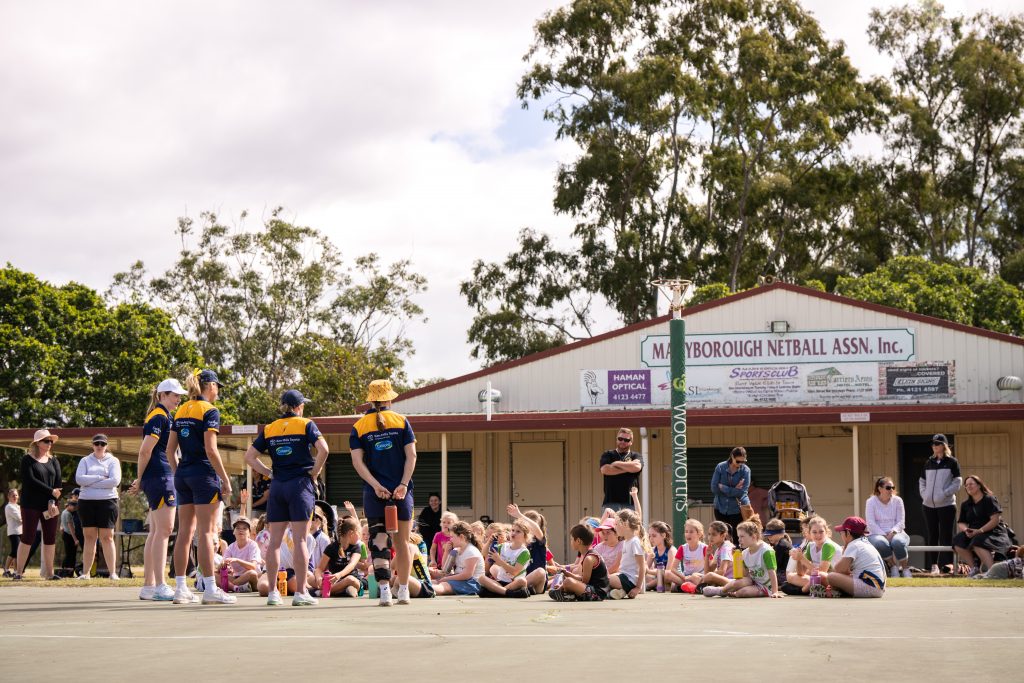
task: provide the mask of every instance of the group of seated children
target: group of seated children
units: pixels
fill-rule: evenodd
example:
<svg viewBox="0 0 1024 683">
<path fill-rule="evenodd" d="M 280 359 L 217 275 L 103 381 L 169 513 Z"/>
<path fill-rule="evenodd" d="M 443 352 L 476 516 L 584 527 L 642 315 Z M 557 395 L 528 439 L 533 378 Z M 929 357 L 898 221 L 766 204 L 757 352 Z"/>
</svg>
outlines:
<svg viewBox="0 0 1024 683">
<path fill-rule="evenodd" d="M 565 565 L 555 562 L 547 546 L 546 522 L 542 514 L 510 504 L 507 509 L 512 523 L 466 523 L 450 512 L 443 513 L 441 531 L 435 535 L 429 553 L 423 539 L 416 533 L 410 535 L 410 553 L 414 563 L 409 581 L 410 597 L 423 598 L 445 595 L 524 598 L 547 591 L 556 601 L 593 601 L 636 598 L 643 591 L 701 593 L 707 597 L 782 597 L 788 595 L 882 597 L 886 574 L 882 559 L 867 540 L 866 522 L 853 516 L 837 527 L 846 547 L 834 542 L 832 527 L 819 515 L 802 520 L 803 545 L 794 548 L 782 520 L 773 518 L 763 528 L 757 515 L 737 525 L 738 551 L 731 541 L 731 527 L 723 521 L 713 521 L 705 532 L 702 522 L 691 518 L 684 526 L 684 543 L 674 546 L 671 525 L 655 520 L 644 534 L 638 512 L 606 510 L 602 518 L 586 518 L 569 530 L 573 559 Z M 338 523 L 334 539 L 326 533 L 327 521 L 318 510 L 305 541 L 310 559 L 308 591 L 336 597 L 358 597 L 372 587 L 366 523 L 358 518 L 352 503 L 345 503 L 348 514 Z M 266 576 L 263 560 L 270 536 L 262 517 L 254 530 L 248 520 L 240 517 L 233 525 L 234 542 L 217 552 L 227 590 L 254 591 L 266 596 L 280 578 Z M 282 542 L 280 566 L 290 594 L 297 590 L 292 560 L 295 540 L 289 527 Z M 1024 555 L 1019 554 L 1007 572 L 1019 574 Z"/>
</svg>

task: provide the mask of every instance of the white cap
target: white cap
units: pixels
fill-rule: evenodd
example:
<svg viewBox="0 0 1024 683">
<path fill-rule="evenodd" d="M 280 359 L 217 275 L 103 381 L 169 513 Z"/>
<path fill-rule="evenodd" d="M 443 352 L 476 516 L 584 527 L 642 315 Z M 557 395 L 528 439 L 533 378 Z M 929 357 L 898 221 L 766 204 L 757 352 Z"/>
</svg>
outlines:
<svg viewBox="0 0 1024 683">
<path fill-rule="evenodd" d="M 158 386 L 157 389 L 157 393 L 172 392 L 181 395 L 187 395 L 188 391 L 184 389 L 178 380 L 173 378 L 163 380 Z"/>
</svg>

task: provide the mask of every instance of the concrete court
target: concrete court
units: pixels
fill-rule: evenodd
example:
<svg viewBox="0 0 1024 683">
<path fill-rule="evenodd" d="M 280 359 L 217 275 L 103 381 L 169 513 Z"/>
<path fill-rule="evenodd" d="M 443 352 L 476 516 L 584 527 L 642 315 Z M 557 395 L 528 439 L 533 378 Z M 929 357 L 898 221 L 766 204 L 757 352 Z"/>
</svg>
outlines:
<svg viewBox="0 0 1024 683">
<path fill-rule="evenodd" d="M 209 680 L 224 677 L 254 681 L 289 679 L 289 683 L 369 677 L 371 651 L 381 649 L 385 680 L 489 681 L 521 672 L 535 681 L 619 681 L 652 673 L 683 681 L 688 671 L 708 680 L 767 680 L 782 676 L 896 681 L 1021 680 L 1019 658 L 1024 639 L 1024 590 L 1011 588 L 892 588 L 882 600 L 785 598 L 742 600 L 648 593 L 635 600 L 588 604 L 556 603 L 544 596 L 521 600 L 445 597 L 382 609 L 372 600 L 331 599 L 311 608 L 266 607 L 258 596 L 245 593 L 234 606 L 181 606 L 137 601 L 137 588 L 77 587 L 57 588 L 7 587 L 0 589 L 0 649 L 5 681 L 55 681 L 47 660 L 74 665 L 74 680 Z M 411 672 L 395 676 L 395 668 L 407 666 Z M 294 665 L 288 653 L 299 653 Z"/>
</svg>

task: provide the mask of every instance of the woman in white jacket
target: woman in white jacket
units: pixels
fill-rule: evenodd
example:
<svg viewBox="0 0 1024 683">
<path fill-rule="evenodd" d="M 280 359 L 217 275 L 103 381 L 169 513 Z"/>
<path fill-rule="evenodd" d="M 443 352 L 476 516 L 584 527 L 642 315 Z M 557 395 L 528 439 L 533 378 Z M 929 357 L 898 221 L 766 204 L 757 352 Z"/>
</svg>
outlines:
<svg viewBox="0 0 1024 683">
<path fill-rule="evenodd" d="M 121 481 L 120 461 L 106 451 L 108 440 L 105 434 L 97 434 L 92 439 L 93 453 L 81 459 L 77 468 L 76 479 L 81 489 L 79 503 L 85 543 L 83 549 L 83 571 L 79 579 L 89 579 L 92 565 L 95 557 L 97 537 L 99 538 L 111 579 L 118 580 L 113 533 L 118 515 L 118 487 Z"/>
</svg>

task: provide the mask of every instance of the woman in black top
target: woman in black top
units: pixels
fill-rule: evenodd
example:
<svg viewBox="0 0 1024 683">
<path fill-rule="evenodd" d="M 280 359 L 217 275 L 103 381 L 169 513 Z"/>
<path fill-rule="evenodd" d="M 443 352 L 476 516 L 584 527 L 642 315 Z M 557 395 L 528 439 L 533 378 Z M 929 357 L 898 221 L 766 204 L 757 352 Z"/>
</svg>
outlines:
<svg viewBox="0 0 1024 683">
<path fill-rule="evenodd" d="M 973 567 L 976 555 L 981 563 L 981 572 L 987 571 L 995 561 L 1004 560 L 1008 557 L 1010 542 L 1005 526 L 1001 522 L 1001 509 L 997 500 L 985 483 L 975 475 L 970 475 L 964 479 L 964 486 L 968 495 L 962 504 L 958 524 L 960 531 L 952 541 L 953 547 L 961 561 Z"/>
<path fill-rule="evenodd" d="M 23 529 L 18 554 L 15 579 L 20 580 L 24 572 L 32 546 L 36 539 L 37 525 L 42 526 L 43 544 L 40 577 L 48 579 L 59 579 L 53 574 L 56 538 L 60 520 L 60 512 L 55 503 L 61 497 L 62 477 L 60 465 L 56 457 L 51 454 L 51 448 L 58 438 L 46 429 L 36 431 L 28 451 L 22 458 L 20 470 L 20 479 L 22 483 L 21 502 Z"/>
</svg>

